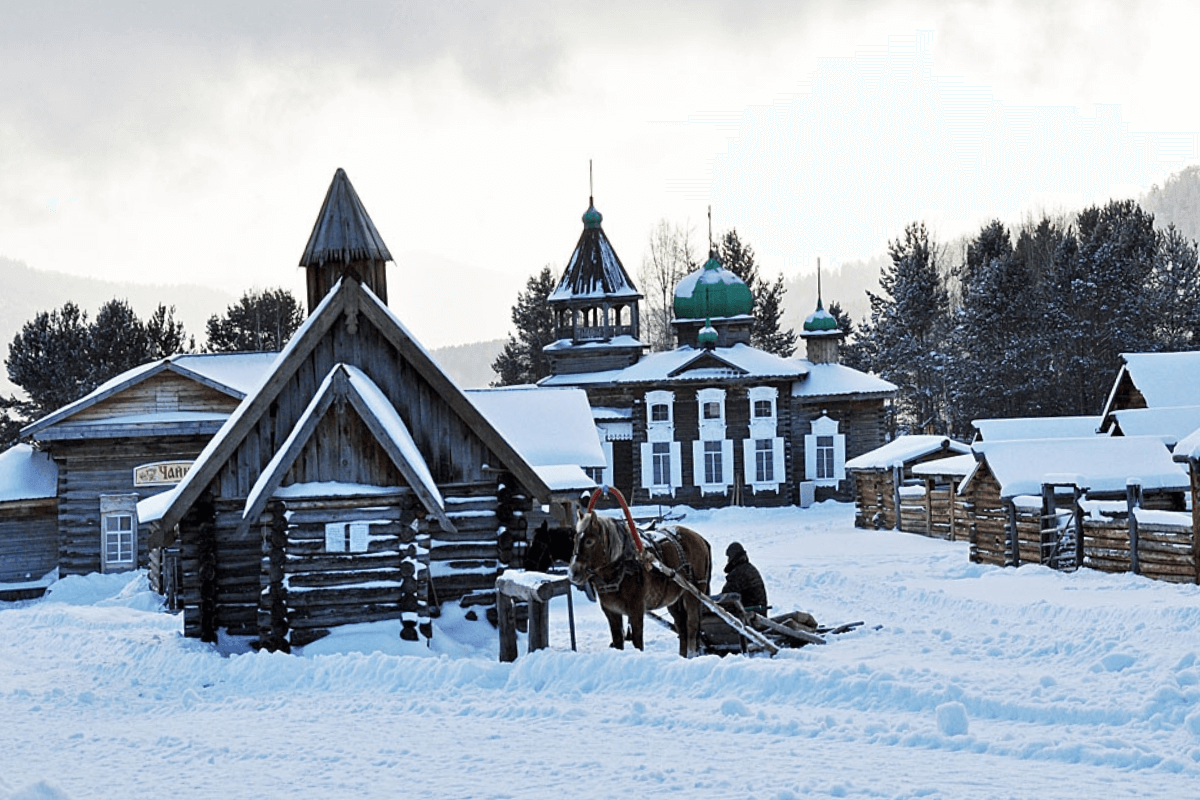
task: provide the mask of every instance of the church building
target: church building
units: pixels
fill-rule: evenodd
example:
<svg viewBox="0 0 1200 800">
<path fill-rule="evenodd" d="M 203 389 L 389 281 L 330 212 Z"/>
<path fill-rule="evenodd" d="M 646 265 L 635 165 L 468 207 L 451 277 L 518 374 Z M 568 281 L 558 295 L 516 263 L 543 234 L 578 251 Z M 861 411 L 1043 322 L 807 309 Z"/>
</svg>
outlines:
<svg viewBox="0 0 1200 800">
<path fill-rule="evenodd" d="M 704 265 L 683 278 L 674 289 L 673 325 L 678 345 L 674 350 L 650 353 L 639 337 L 639 293 L 602 229 L 602 217 L 591 201 L 583 217 L 584 229 L 558 286 L 549 298 L 557 323 L 558 339 L 545 348 L 553 372 L 539 385 L 584 388 L 608 459 L 601 481 L 618 488 L 635 504 L 676 503 L 699 507 L 806 504 L 814 499 L 851 496 L 845 461 L 885 443 L 885 405 L 896 395 L 896 385 L 837 363 L 842 333 L 818 298 L 817 309 L 803 324 L 809 358 L 784 358 L 751 346 L 754 299 L 745 283 L 721 264 L 714 251 Z"/>
</svg>

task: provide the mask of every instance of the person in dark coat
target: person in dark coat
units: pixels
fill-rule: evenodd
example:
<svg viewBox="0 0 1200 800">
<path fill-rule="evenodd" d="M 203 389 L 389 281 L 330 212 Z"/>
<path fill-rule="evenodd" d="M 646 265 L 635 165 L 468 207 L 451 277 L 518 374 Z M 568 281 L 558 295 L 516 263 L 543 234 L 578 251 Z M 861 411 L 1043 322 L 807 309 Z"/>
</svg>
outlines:
<svg viewBox="0 0 1200 800">
<path fill-rule="evenodd" d="M 766 616 L 768 605 L 766 590 L 760 573 L 750 562 L 743 546 L 735 541 L 726 550 L 728 561 L 724 569 L 726 579 L 721 594 L 736 593 L 740 595 L 742 606 L 746 609 Z"/>
</svg>

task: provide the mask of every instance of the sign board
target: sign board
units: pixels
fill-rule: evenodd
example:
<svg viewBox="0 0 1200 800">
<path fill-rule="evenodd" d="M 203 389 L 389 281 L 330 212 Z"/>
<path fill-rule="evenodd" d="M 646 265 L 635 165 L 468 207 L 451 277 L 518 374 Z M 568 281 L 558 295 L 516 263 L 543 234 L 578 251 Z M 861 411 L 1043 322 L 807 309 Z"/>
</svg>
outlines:
<svg viewBox="0 0 1200 800">
<path fill-rule="evenodd" d="M 186 475 L 193 463 L 192 461 L 164 461 L 137 466 L 134 470 L 134 486 L 172 485 L 178 484 Z"/>
</svg>

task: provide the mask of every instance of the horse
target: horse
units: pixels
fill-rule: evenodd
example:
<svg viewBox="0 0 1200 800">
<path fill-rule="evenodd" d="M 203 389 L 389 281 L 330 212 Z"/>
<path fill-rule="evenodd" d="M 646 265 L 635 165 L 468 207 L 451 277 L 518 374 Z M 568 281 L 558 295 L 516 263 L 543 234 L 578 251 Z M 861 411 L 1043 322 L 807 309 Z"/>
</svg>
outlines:
<svg viewBox="0 0 1200 800">
<path fill-rule="evenodd" d="M 623 522 L 590 511 L 582 515 L 577 525 L 568 576 L 572 584 L 581 587 L 591 582 L 609 624 L 613 648 L 624 649 L 623 616 L 628 617 L 633 645 L 640 650 L 644 649 L 644 615 L 647 610 L 668 607 L 680 639 L 680 656 L 691 657 L 699 653 L 701 604 L 698 598 L 685 591 L 669 577 L 646 564 L 638 553 L 631 532 Z M 677 571 L 701 592 L 708 594 L 712 565 L 711 546 L 701 535 L 684 526 L 669 526 L 659 530 L 655 538 L 647 540 L 647 546 L 664 565 Z"/>
</svg>

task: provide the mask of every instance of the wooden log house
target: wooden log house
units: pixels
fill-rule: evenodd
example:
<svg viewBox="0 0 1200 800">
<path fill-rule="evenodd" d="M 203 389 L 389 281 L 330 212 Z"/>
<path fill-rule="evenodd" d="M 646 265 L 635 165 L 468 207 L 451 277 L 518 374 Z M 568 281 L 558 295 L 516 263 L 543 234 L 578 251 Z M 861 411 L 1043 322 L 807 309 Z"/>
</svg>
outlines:
<svg viewBox="0 0 1200 800">
<path fill-rule="evenodd" d="M 56 506 L 57 564 L 62 575 L 123 571 L 150 566 L 152 584 L 161 592 L 164 573 L 147 546 L 148 526 L 137 518 L 136 503 L 178 483 L 199 454 L 275 358 L 276 353 L 237 353 L 233 354 L 180 354 L 136 367 L 114 377 L 84 397 L 26 426 L 20 433 L 54 461 L 58 474 Z"/>
<path fill-rule="evenodd" d="M 48 454 L 35 450 L 30 444 L 17 444 L 0 454 L 0 600 L 19 600 L 41 596 L 57 576 L 58 552 L 57 521 L 57 492 L 58 468 Z"/>
<path fill-rule="evenodd" d="M 590 198 L 583 231 L 559 284 L 548 300 L 556 314 L 558 340 L 545 347 L 552 371 L 539 385 L 580 387 L 586 391 L 608 456 L 602 482 L 617 486 L 634 504 L 681 503 L 701 508 L 737 504 L 772 506 L 800 503 L 804 487 L 819 499 L 850 496 L 844 465 L 848 459 L 883 444 L 885 408 L 898 389 L 892 384 L 837 363 L 841 332 L 822 306 L 806 320 L 802 336 L 807 340 L 809 360 L 782 357 L 751 346 L 754 298 L 745 283 L 722 265 L 716 254 L 674 286 L 672 326 L 678 346 L 674 350 L 645 354 L 647 346 L 638 339 L 640 295 L 602 230 L 602 218 Z"/>
<path fill-rule="evenodd" d="M 344 173 L 337 171 L 301 261 L 310 281 L 310 316 L 281 353 L 258 391 L 247 397 L 205 449 L 154 522 L 153 545 L 164 548 L 176 542 L 182 553 L 182 600 L 185 634 L 211 641 L 220 627 L 236 634 L 257 634 L 263 647 L 282 648 L 313 641 L 335 625 L 375 619 L 401 619 L 401 637 L 413 640 L 430 637 L 430 606 L 494 589 L 497 573 L 513 556 L 513 544 L 532 505 L 555 502 L 555 491 L 438 366 L 381 300 L 384 263 L 392 258 Z"/>
</svg>

